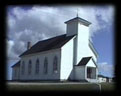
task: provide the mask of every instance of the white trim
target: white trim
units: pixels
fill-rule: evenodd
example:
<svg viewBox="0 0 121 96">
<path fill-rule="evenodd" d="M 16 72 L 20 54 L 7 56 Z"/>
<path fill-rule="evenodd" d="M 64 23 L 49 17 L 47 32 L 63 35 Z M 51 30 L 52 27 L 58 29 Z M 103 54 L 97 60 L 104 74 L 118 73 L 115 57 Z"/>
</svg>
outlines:
<svg viewBox="0 0 121 96">
<path fill-rule="evenodd" d="M 94 63 L 96 66 L 96 68 L 98 68 L 97 64 L 94 59 L 93 57 L 91 58 Z"/>
<path fill-rule="evenodd" d="M 70 39 L 67 43 L 65 43 L 61 48 L 61 50 L 63 46 L 64 47 L 69 41 L 73 40 L 76 36 L 74 36 L 74 37 Z"/>
<path fill-rule="evenodd" d="M 90 49 L 91 49 L 94 54 L 95 54 L 96 58 L 98 57 L 98 54 L 91 41 L 89 39 L 89 44 L 88 44 Z"/>
</svg>

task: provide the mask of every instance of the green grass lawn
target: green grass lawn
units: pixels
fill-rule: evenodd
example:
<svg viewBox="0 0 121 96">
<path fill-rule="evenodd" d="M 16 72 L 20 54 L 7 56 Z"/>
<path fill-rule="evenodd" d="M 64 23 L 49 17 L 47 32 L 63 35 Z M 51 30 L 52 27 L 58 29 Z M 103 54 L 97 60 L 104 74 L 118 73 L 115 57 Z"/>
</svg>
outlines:
<svg viewBox="0 0 121 96">
<path fill-rule="evenodd" d="M 99 91 L 99 86 L 95 84 L 87 83 L 83 83 L 85 84 L 65 84 L 59 85 L 61 84 L 53 85 L 55 84 L 51 85 L 47 85 L 33 84 L 28 85 L 20 84 L 8 84 L 7 87 L 8 91 Z M 100 83 L 101 85 L 101 90 L 104 91 L 113 91 L 115 88 L 115 84 L 111 83 Z"/>
<path fill-rule="evenodd" d="M 116 83 L 100 83 L 102 88 L 102 91 L 111 91 L 115 90 L 116 85 L 114 84 Z"/>
</svg>

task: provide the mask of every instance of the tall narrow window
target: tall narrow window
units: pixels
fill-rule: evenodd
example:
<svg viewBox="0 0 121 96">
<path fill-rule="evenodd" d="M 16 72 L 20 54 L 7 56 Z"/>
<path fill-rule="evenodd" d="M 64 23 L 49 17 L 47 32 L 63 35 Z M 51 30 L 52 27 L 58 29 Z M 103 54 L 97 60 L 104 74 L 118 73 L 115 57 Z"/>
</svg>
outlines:
<svg viewBox="0 0 121 96">
<path fill-rule="evenodd" d="M 37 59 L 35 67 L 35 74 L 39 74 L 39 59 Z"/>
<path fill-rule="evenodd" d="M 58 68 L 57 64 L 58 66 L 58 60 L 57 56 L 55 56 L 53 62 L 53 72 L 56 73 L 57 73 L 57 68 L 58 70 L 57 66 Z"/>
<path fill-rule="evenodd" d="M 25 64 L 23 60 L 22 65 L 21 69 L 22 67 L 21 71 L 22 69 L 21 74 L 24 75 L 25 71 Z"/>
<path fill-rule="evenodd" d="M 30 59 L 29 61 L 28 68 L 28 73 L 30 76 L 32 69 L 31 71 L 32 67 L 32 63 Z"/>
<path fill-rule="evenodd" d="M 44 74 L 47 74 L 48 72 L 48 62 L 47 57 L 45 57 L 44 64 Z"/>
<path fill-rule="evenodd" d="M 16 67 L 14 70 L 14 77 L 16 77 L 17 73 Z"/>
</svg>

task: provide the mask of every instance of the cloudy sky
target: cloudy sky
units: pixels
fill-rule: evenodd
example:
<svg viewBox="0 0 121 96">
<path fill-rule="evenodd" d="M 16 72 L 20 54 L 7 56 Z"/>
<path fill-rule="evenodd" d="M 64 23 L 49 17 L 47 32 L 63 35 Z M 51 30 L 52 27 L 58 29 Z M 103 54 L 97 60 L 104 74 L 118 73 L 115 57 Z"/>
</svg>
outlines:
<svg viewBox="0 0 121 96">
<path fill-rule="evenodd" d="M 99 55 L 98 64 L 99 69 L 99 73 L 104 75 L 107 76 L 113 76 L 114 64 L 113 50 L 114 50 L 113 46 L 114 36 L 114 16 L 115 10 L 114 6 L 110 5 L 95 6 L 85 5 L 87 6 L 82 5 L 78 6 L 74 5 L 66 6 L 39 6 L 35 5 L 33 6 L 8 6 L 6 10 L 7 14 L 6 18 L 7 26 L 7 36 L 6 40 L 7 46 L 7 59 L 8 57 L 7 64 L 7 79 L 11 79 L 11 73 L 12 71 L 10 66 L 11 66 L 17 62 L 20 58 L 18 56 L 26 50 L 26 45 L 28 41 L 31 41 L 33 46 L 36 42 L 42 40 L 66 33 L 66 26 L 64 22 L 77 16 L 77 10 L 78 9 L 78 16 L 89 21 L 93 24 L 90 25 L 90 37 L 93 43 L 93 44 L 97 51 Z"/>
</svg>

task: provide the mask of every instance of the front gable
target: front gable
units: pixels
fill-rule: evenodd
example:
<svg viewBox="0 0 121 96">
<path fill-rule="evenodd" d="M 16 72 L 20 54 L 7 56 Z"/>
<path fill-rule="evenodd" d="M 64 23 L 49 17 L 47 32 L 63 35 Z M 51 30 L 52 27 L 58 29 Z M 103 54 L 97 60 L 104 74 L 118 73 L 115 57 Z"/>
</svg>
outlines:
<svg viewBox="0 0 121 96">
<path fill-rule="evenodd" d="M 87 64 L 86 65 L 86 66 L 91 67 L 97 67 L 97 66 L 94 60 L 91 58 Z"/>
<path fill-rule="evenodd" d="M 86 57 L 82 58 L 78 64 L 75 66 L 84 66 L 93 67 L 97 67 L 97 65 L 93 58 L 94 57 L 89 56 L 91 57 Z"/>
</svg>

